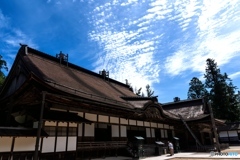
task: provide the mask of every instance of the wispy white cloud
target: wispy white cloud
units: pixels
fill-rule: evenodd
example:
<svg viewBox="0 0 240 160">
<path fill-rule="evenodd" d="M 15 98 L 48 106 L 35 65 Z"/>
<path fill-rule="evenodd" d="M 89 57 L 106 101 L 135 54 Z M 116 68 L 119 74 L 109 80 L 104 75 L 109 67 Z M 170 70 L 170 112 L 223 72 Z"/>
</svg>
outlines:
<svg viewBox="0 0 240 160">
<path fill-rule="evenodd" d="M 226 64 L 234 57 L 239 56 L 238 52 L 240 51 L 239 43 L 240 41 L 240 29 L 235 27 L 236 25 L 239 26 L 240 20 L 233 17 L 240 17 L 240 12 L 235 9 L 240 7 L 237 1 L 232 2 L 224 1 L 203 1 L 202 6 L 196 8 L 201 9 L 201 12 L 199 11 L 198 21 L 194 21 L 197 25 L 197 35 L 192 42 L 187 41 L 183 41 L 178 48 L 172 55 L 167 57 L 165 67 L 167 73 L 173 76 L 181 74 L 185 71 L 189 70 L 190 71 L 200 72 L 204 72 L 206 58 L 213 58 L 217 62 L 219 66 Z M 231 25 L 232 26 L 236 29 L 232 29 Z M 237 12 L 233 12 L 234 9 Z"/>
<path fill-rule="evenodd" d="M 3 14 L 1 10 L 0 11 L 0 34 L 1 42 L 0 42 L 3 47 L 0 49 L 1 53 L 5 55 L 4 60 L 6 60 L 9 69 L 10 68 L 15 57 L 17 49 L 19 48 L 19 43 L 26 44 L 30 45 L 32 47 L 37 48 L 37 45 L 32 41 L 31 37 L 30 37 L 25 34 L 19 29 L 15 28 L 11 26 L 11 19 Z"/>
<path fill-rule="evenodd" d="M 229 78 L 234 79 L 240 78 L 240 70 L 239 72 L 235 72 L 235 73 L 229 75 Z"/>
<path fill-rule="evenodd" d="M 99 53 L 98 58 L 99 60 L 95 63 L 96 67 L 95 71 L 101 70 L 104 68 L 110 71 L 110 77 L 116 79 L 125 83 L 125 79 L 135 87 L 140 88 L 140 87 L 145 88 L 146 84 L 151 84 L 159 81 L 158 76 L 159 78 L 160 67 L 159 62 L 155 60 L 155 43 L 161 39 L 161 35 L 154 35 L 149 28 L 149 21 L 152 17 L 148 15 L 144 15 L 138 19 L 135 18 L 130 20 L 128 15 L 131 11 L 129 13 L 125 13 L 122 17 L 128 17 L 122 20 L 116 19 L 115 15 L 117 15 L 115 10 L 117 7 L 119 11 L 118 14 L 123 14 L 126 9 L 127 11 L 127 6 L 131 4 L 132 7 L 138 8 L 136 1 L 127 1 L 129 2 L 124 2 L 119 5 L 119 3 L 107 3 L 96 7 L 93 11 L 93 18 L 92 23 L 96 28 L 88 35 L 91 39 L 98 42 L 100 46 L 104 49 L 104 53 Z M 134 13 L 137 15 L 139 13 Z M 131 15 L 134 17 L 136 15 Z M 149 35 L 151 39 L 148 38 Z"/>
</svg>

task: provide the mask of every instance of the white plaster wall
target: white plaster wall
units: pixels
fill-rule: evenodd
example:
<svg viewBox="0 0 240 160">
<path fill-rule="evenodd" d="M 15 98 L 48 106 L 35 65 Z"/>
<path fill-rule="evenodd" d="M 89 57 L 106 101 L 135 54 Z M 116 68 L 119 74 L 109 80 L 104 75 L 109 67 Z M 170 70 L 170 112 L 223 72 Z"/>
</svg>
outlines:
<svg viewBox="0 0 240 160">
<path fill-rule="evenodd" d="M 97 115 L 95 114 L 85 113 L 85 117 L 87 120 L 94 121 L 96 122 L 97 120 Z"/>
<path fill-rule="evenodd" d="M 165 124 L 164 123 L 164 128 L 167 129 L 169 129 L 169 125 Z"/>
<path fill-rule="evenodd" d="M 44 153 L 50 152 L 54 152 L 55 138 L 56 137 L 49 137 L 47 138 L 43 138 L 43 142 L 42 151 Z"/>
<path fill-rule="evenodd" d="M 0 152 L 10 152 L 11 150 L 12 139 L 14 138 L 11 137 L 0 137 Z"/>
<path fill-rule="evenodd" d="M 155 130 L 156 129 L 152 128 L 151 129 L 152 138 L 156 137 L 155 136 Z"/>
<path fill-rule="evenodd" d="M 144 122 L 144 126 L 149 127 L 150 127 L 150 122 Z"/>
<path fill-rule="evenodd" d="M 78 136 L 82 136 L 82 123 L 80 124 L 78 124 Z"/>
<path fill-rule="evenodd" d="M 120 123 L 123 124 L 128 124 L 128 120 L 123 118 L 120 118 Z"/>
<path fill-rule="evenodd" d="M 84 135 L 88 137 L 94 137 L 94 124 L 93 123 L 91 124 L 85 124 L 85 131 Z"/>
<path fill-rule="evenodd" d="M 136 125 L 136 120 L 129 120 L 129 125 Z"/>
<path fill-rule="evenodd" d="M 237 131 L 228 131 L 228 133 L 229 137 L 233 137 L 238 136 Z"/>
<path fill-rule="evenodd" d="M 35 150 L 35 148 L 36 138 L 34 137 L 17 137 L 16 139 L 15 137 L 14 151 L 31 151 Z"/>
<path fill-rule="evenodd" d="M 119 137 L 119 126 L 117 125 L 113 125 L 111 126 L 112 132 L 112 137 Z"/>
<path fill-rule="evenodd" d="M 56 122 L 50 121 L 45 121 L 45 126 L 56 126 Z"/>
<path fill-rule="evenodd" d="M 108 123 L 109 121 L 109 117 L 107 116 L 99 115 L 98 118 L 99 123 L 100 122 L 104 122 Z"/>
<path fill-rule="evenodd" d="M 137 121 L 137 125 L 140 126 L 144 126 L 143 121 Z"/>
<path fill-rule="evenodd" d="M 68 137 L 68 151 L 76 151 L 77 139 L 77 137 Z"/>
<path fill-rule="evenodd" d="M 227 131 L 222 131 L 220 132 L 219 133 L 219 137 L 228 137 Z"/>
<path fill-rule="evenodd" d="M 127 137 L 127 130 L 126 126 L 120 126 L 121 132 L 121 137 Z"/>
<path fill-rule="evenodd" d="M 153 127 L 157 128 L 157 123 L 155 123 L 151 122 L 151 127 Z"/>
<path fill-rule="evenodd" d="M 57 153 L 59 151 L 65 151 L 66 149 L 66 137 L 57 137 L 57 144 L 56 149 Z"/>
<path fill-rule="evenodd" d="M 158 123 L 158 128 L 163 128 L 163 124 Z"/>
<path fill-rule="evenodd" d="M 81 117 L 83 117 L 83 112 L 78 112 L 78 115 Z"/>
<path fill-rule="evenodd" d="M 77 123 L 73 123 L 69 122 L 69 127 L 77 127 Z"/>
<path fill-rule="evenodd" d="M 115 123 L 119 124 L 119 118 L 115 117 L 110 117 L 110 123 Z"/>
<path fill-rule="evenodd" d="M 146 128 L 146 137 L 151 137 L 150 128 Z"/>
<path fill-rule="evenodd" d="M 168 138 L 167 130 L 164 130 L 165 134 L 165 138 Z"/>
<path fill-rule="evenodd" d="M 174 126 L 171 126 L 168 128 L 173 129 L 174 129 Z"/>
<path fill-rule="evenodd" d="M 67 127 L 67 122 L 60 122 L 59 121 L 58 126 Z"/>
<path fill-rule="evenodd" d="M 161 138 L 165 138 L 164 134 L 164 130 L 162 128 L 161 130 Z"/>
</svg>

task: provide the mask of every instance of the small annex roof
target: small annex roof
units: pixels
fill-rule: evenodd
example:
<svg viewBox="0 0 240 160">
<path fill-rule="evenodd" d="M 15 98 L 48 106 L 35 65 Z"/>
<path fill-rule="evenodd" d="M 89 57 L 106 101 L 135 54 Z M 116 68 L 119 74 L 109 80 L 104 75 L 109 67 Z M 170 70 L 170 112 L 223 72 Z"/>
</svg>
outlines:
<svg viewBox="0 0 240 160">
<path fill-rule="evenodd" d="M 195 120 L 202 119 L 209 116 L 209 114 L 205 114 L 205 108 L 204 104 L 203 99 L 196 99 L 194 100 L 185 100 L 176 102 L 164 103 L 162 105 L 163 110 L 167 111 L 179 117 L 178 114 L 180 114 L 183 118 L 184 120 L 189 121 Z"/>
</svg>

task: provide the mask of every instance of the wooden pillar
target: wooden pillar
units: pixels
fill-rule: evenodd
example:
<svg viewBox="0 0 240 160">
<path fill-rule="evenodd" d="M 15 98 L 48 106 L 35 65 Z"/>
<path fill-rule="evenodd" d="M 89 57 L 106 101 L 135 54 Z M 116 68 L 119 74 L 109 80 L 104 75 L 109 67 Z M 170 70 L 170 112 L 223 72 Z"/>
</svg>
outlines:
<svg viewBox="0 0 240 160">
<path fill-rule="evenodd" d="M 45 103 L 45 99 L 46 93 L 44 90 L 42 93 L 42 101 L 40 113 L 40 119 L 39 117 L 38 127 L 36 140 L 35 149 L 34 156 L 34 160 L 38 160 L 38 154 L 39 142 L 41 134 L 42 125 L 43 121 L 43 115 Z"/>
</svg>

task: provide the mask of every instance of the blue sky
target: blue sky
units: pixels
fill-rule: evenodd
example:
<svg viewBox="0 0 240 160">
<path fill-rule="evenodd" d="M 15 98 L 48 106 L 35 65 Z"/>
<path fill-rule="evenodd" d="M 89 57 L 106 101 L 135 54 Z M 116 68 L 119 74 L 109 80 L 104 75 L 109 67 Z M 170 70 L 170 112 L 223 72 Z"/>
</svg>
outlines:
<svg viewBox="0 0 240 160">
<path fill-rule="evenodd" d="M 24 0 L 0 0 L 0 53 L 7 62 L 10 69 L 19 48 L 19 42 L 54 56 L 61 51 L 69 54 L 69 61 L 73 63 L 95 72 L 105 69 L 109 71 L 110 77 L 125 83 L 125 78 L 132 84 L 133 88 L 145 88 L 148 83 L 154 91 L 160 102 L 171 102 L 176 95 L 182 100 L 187 98 L 187 93 L 190 81 L 193 77 L 197 77 L 204 82 L 203 75 L 205 71 L 206 59 L 211 58 L 215 59 L 222 72 L 226 72 L 233 81 L 234 85 L 240 88 L 240 0 L 145 0 L 42 0 L 34 1 Z"/>
</svg>

